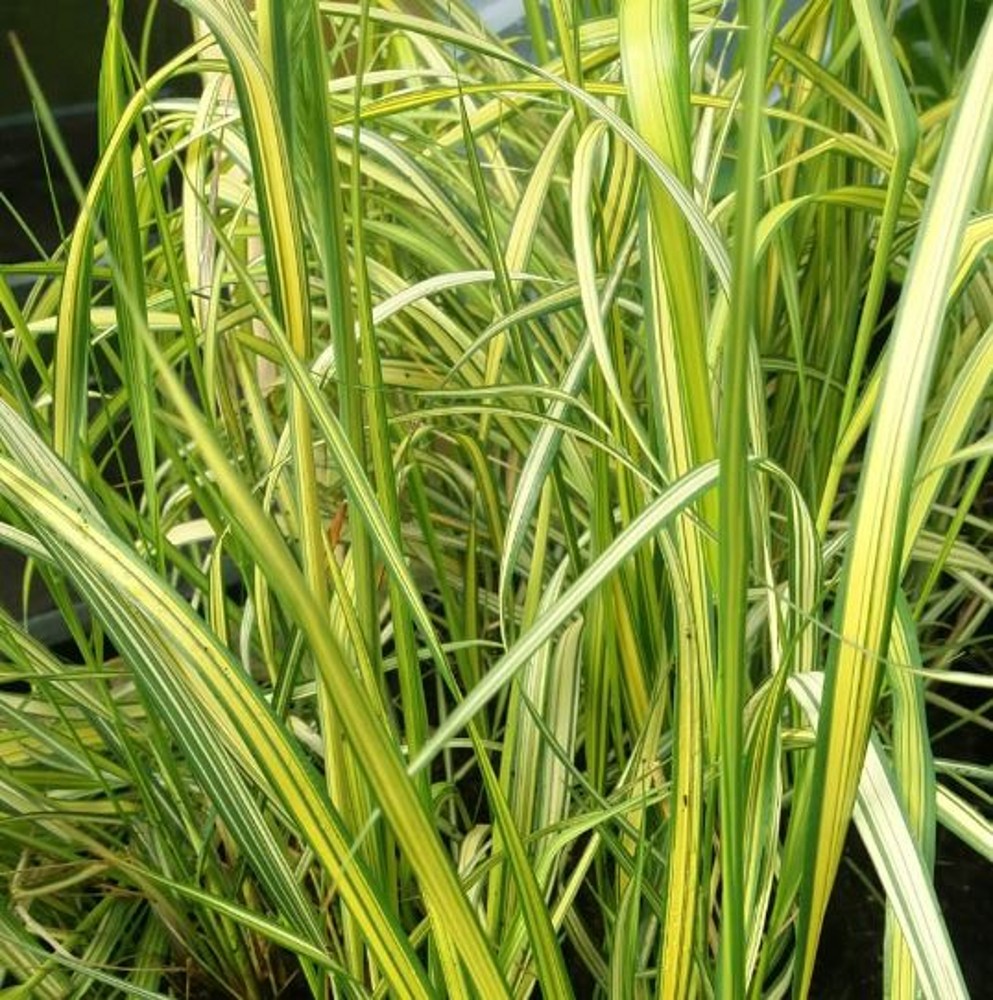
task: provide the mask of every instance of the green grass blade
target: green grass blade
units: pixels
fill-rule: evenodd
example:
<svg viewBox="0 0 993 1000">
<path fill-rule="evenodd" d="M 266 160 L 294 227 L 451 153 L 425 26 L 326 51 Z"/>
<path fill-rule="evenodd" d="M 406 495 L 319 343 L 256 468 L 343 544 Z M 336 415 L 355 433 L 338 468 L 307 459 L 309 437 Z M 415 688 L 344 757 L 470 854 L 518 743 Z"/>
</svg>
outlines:
<svg viewBox="0 0 993 1000">
<path fill-rule="evenodd" d="M 920 854 L 925 873 L 933 877 L 935 849 L 935 771 L 928 735 L 922 676 L 911 673 L 911 668 L 920 669 L 921 659 L 916 640 L 914 624 L 905 600 L 898 597 L 894 624 L 891 636 L 887 674 L 893 702 L 892 741 L 892 762 L 895 788 L 911 835 Z M 912 1000 L 917 994 L 917 981 L 912 952 L 899 927 L 892 906 L 888 906 L 884 967 L 887 983 L 887 996 Z"/>
<path fill-rule="evenodd" d="M 738 213 L 735 236 L 730 304 L 731 320 L 724 343 L 720 421 L 719 542 L 717 675 L 717 713 L 721 765 L 719 790 L 722 891 L 718 986 L 719 996 L 744 997 L 746 983 L 745 966 L 744 809 L 743 720 L 746 685 L 746 625 L 748 570 L 750 553 L 748 457 L 748 359 L 756 312 L 755 241 L 761 201 L 758 183 L 762 113 L 765 96 L 766 28 L 767 10 L 763 1 L 744 4 L 745 26 L 743 108 L 739 136 L 736 201 Z"/>
<path fill-rule="evenodd" d="M 121 355 L 124 363 L 124 382 L 128 397 L 132 428 L 146 503 L 150 514 L 148 542 L 161 561 L 162 544 L 156 483 L 156 464 L 153 411 L 155 402 L 150 367 L 136 325 L 147 325 L 146 298 L 141 241 L 142 227 L 138 212 L 130 150 L 121 144 L 114 154 L 105 194 L 104 214 L 108 250 L 114 261 L 113 278 Z M 114 131 L 126 108 L 124 87 L 126 71 L 121 2 L 115 0 L 111 6 L 101 71 L 100 110 L 100 131 L 105 142 L 112 139 Z M 79 291 L 88 295 L 89 289 L 85 282 Z"/>
</svg>

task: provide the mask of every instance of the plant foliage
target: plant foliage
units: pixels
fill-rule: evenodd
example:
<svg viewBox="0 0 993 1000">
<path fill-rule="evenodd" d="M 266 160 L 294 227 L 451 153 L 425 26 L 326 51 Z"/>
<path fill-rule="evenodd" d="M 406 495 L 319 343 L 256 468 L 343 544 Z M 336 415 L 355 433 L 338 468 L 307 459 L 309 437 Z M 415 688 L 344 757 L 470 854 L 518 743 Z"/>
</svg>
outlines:
<svg viewBox="0 0 993 1000">
<path fill-rule="evenodd" d="M 145 66 L 123 36 L 123 0 L 111 0 L 99 91 L 100 156 L 67 239 L 46 258 L 0 266 L 0 541 L 21 574 L 24 607 L 0 614 L 0 981 L 5 996 L 460 997 L 806 997 L 826 910 L 853 816 L 886 894 L 886 995 L 964 997 L 967 990 L 933 888 L 936 823 L 993 858 L 988 767 L 943 755 L 928 706 L 987 730 L 991 419 L 993 359 L 993 21 L 974 3 L 621 1 L 526 3 L 524 24 L 497 37 L 459 0 L 186 0 L 197 40 L 164 67 Z M 63 646 L 42 645 L 26 612 L 41 596 L 62 624 Z M 47 141 L 61 150 L 53 118 L 21 55 Z"/>
</svg>

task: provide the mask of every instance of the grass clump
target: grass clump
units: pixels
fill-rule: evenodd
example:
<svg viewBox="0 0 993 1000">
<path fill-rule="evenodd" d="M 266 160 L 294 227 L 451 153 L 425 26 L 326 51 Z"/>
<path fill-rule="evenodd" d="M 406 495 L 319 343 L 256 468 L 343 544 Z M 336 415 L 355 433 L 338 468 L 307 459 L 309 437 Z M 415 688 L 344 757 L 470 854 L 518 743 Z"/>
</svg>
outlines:
<svg viewBox="0 0 993 1000">
<path fill-rule="evenodd" d="M 966 987 L 931 884 L 938 822 L 989 859 L 988 772 L 977 761 L 934 759 L 928 703 L 982 729 L 990 599 L 988 463 L 993 334 L 990 287 L 993 24 L 967 2 L 947 4 L 952 33 L 938 31 L 934 5 L 740 3 L 628 1 L 621 5 L 526 4 L 526 38 L 493 36 L 461 2 L 367 3 L 186 0 L 198 40 L 166 66 L 148 71 L 124 43 L 121 2 L 112 2 L 99 91 L 101 154 L 68 239 L 49 257 L 1 268 L 0 535 L 63 622 L 69 652 L 46 648 L 14 612 L 0 618 L 1 957 L 12 992 L 35 996 L 759 996 L 808 995 L 828 900 L 853 815 L 886 895 L 885 979 L 888 996 L 965 997 Z M 195 78 L 198 96 L 168 96 L 171 82 Z M 27 273 L 36 283 L 16 296 L 10 280 Z"/>
</svg>

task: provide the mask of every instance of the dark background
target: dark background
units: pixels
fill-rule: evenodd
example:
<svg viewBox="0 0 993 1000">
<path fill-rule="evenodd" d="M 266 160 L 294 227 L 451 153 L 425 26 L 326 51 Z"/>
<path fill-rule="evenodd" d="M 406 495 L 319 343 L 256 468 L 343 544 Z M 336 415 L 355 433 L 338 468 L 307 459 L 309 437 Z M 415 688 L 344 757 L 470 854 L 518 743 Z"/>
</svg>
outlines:
<svg viewBox="0 0 993 1000">
<path fill-rule="evenodd" d="M 96 159 L 96 104 L 100 59 L 107 22 L 106 0 L 0 0 L 0 192 L 16 209 L 47 252 L 60 242 L 59 214 L 68 226 L 75 213 L 75 199 L 55 157 L 45 148 L 33 113 L 30 96 L 9 38 L 15 34 L 54 114 L 76 170 L 85 183 Z M 137 52 L 146 15 L 153 9 L 154 25 L 150 36 L 149 65 L 156 68 L 185 45 L 191 36 L 189 15 L 171 0 L 155 4 L 145 0 L 132 0 L 125 5 L 127 34 Z M 0 263 L 36 258 L 36 250 L 6 206 L 0 204 Z"/>
</svg>

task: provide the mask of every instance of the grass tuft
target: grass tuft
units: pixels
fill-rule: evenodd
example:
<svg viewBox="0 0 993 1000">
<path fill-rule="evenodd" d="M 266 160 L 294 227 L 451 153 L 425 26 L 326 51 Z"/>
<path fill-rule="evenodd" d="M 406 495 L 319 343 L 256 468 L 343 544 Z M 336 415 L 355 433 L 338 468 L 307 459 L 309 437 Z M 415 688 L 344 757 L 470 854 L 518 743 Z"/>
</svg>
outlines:
<svg viewBox="0 0 993 1000">
<path fill-rule="evenodd" d="M 526 3 L 523 23 L 494 35 L 462 1 L 184 0 L 197 40 L 165 66 L 145 70 L 154 17 L 136 54 L 126 41 L 123 0 L 111 0 L 98 95 L 100 158 L 89 180 L 77 180 L 52 114 L 19 49 L 41 128 L 80 195 L 74 224 L 48 257 L 0 266 L 0 540 L 23 600 L 0 613 L 0 989 L 18 996 L 445 997 L 807 997 L 832 951 L 820 932 L 853 819 L 886 897 L 884 969 L 887 996 L 966 997 L 968 988 L 934 888 L 938 824 L 988 861 L 993 855 L 988 766 L 950 746 L 936 719 L 952 720 L 960 748 L 989 730 L 991 462 L 993 19 L 965 0 L 945 4 L 704 2 Z"/>
</svg>

